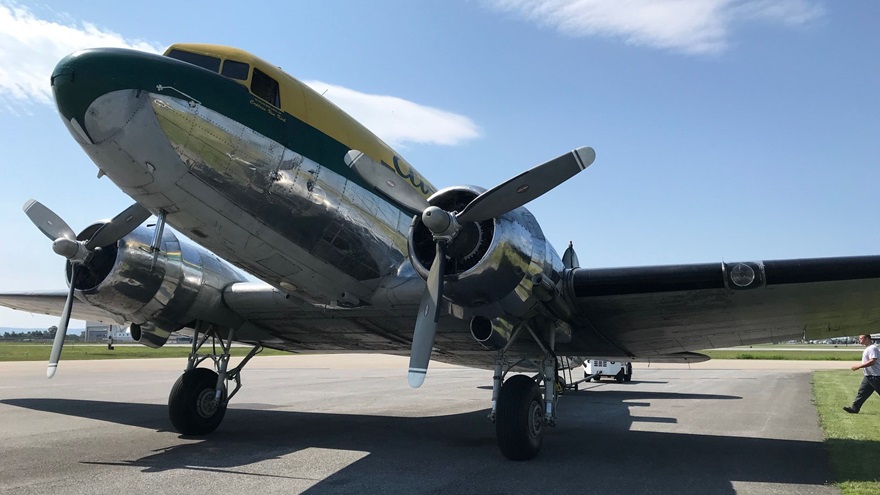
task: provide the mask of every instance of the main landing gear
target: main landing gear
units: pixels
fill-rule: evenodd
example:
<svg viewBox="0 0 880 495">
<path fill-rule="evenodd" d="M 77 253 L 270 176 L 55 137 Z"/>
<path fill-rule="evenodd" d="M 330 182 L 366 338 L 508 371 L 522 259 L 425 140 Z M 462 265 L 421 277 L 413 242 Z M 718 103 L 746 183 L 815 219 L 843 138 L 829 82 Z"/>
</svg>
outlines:
<svg viewBox="0 0 880 495">
<path fill-rule="evenodd" d="M 225 340 L 216 327 L 210 326 L 200 338 L 200 330 L 203 325 L 199 324 L 196 328 L 186 370 L 173 386 L 169 398 L 169 417 L 176 431 L 184 435 L 203 435 L 211 432 L 219 426 L 225 414 L 228 402 L 241 387 L 240 372 L 250 359 L 262 350 L 261 346 L 255 346 L 246 356 L 239 365 L 230 370 L 227 369 L 234 330 L 229 330 Z M 197 367 L 201 362 L 210 358 L 213 362 L 214 370 Z M 210 353 L 199 353 L 207 340 L 211 339 Z M 227 395 L 229 380 L 234 380 L 236 385 L 233 391 Z M 219 354 L 217 348 L 218 344 L 220 348 Z"/>
<path fill-rule="evenodd" d="M 542 444 L 545 427 L 556 427 L 556 409 L 558 398 L 565 386 L 557 374 L 557 358 L 541 341 L 530 328 L 526 327 L 545 354 L 541 359 L 521 359 L 512 363 L 504 353 L 516 337 L 518 330 L 506 347 L 497 352 L 494 362 L 492 409 L 488 418 L 495 423 L 498 446 L 505 457 L 519 461 L 533 459 L 539 452 Z M 520 374 L 511 376 L 504 382 L 504 378 L 511 369 L 521 365 L 536 369 L 540 372 L 534 377 Z"/>
</svg>

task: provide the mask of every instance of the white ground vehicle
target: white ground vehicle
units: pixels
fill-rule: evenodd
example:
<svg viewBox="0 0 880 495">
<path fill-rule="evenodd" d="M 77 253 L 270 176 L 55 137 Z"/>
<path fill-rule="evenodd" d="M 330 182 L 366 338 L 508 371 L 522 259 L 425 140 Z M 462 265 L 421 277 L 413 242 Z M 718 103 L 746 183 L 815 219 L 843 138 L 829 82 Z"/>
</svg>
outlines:
<svg viewBox="0 0 880 495">
<path fill-rule="evenodd" d="M 629 382 L 632 378 L 632 366 L 630 362 L 620 361 L 611 361 L 599 359 L 586 359 L 583 365 L 584 369 L 584 376 L 585 380 L 591 379 L 598 382 L 603 376 L 608 377 L 612 377 L 619 382 Z"/>
</svg>

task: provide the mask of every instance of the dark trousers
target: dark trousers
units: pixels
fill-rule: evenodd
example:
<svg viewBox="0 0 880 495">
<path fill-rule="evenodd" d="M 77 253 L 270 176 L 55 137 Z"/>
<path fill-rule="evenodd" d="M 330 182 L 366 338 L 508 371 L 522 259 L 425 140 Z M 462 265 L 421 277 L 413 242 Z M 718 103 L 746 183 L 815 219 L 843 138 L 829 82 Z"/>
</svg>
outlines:
<svg viewBox="0 0 880 495">
<path fill-rule="evenodd" d="M 862 405 L 871 395 L 875 390 L 880 396 L 880 376 L 864 376 L 864 377 L 858 390 L 857 395 L 851 407 L 856 411 L 859 411 Z"/>
</svg>

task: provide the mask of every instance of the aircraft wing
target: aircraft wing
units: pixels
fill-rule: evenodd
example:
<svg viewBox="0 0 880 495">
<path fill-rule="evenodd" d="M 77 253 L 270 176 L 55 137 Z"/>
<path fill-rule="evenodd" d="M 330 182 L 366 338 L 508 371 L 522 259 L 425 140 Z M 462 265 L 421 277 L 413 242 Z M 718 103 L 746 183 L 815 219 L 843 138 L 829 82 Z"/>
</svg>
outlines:
<svg viewBox="0 0 880 495">
<path fill-rule="evenodd" d="M 350 308 L 314 305 L 262 283 L 240 282 L 231 285 L 224 290 L 223 299 L 230 309 L 247 322 L 236 334 L 236 340 L 257 341 L 269 347 L 300 352 L 305 351 L 329 352 L 352 351 L 408 353 L 411 345 L 412 331 L 417 305 L 377 308 L 369 306 Z M 449 317 L 447 324 L 458 326 L 467 324 Z"/>
<path fill-rule="evenodd" d="M 806 338 L 815 339 L 874 332 L 880 325 L 880 256 L 867 256 L 735 263 L 719 263 L 595 269 L 578 268 L 571 272 L 568 290 L 574 305 L 571 338 L 557 340 L 558 355 L 620 357 L 644 361 L 695 362 L 705 359 L 695 350 Z M 236 340 L 259 342 L 269 347 L 294 351 L 330 352 L 357 351 L 409 354 L 416 306 L 342 308 L 310 304 L 262 283 L 235 283 L 224 289 L 223 301 L 246 322 L 236 333 Z M 483 367 L 491 364 L 492 353 L 481 349 L 469 333 L 466 321 L 450 317 L 440 319 L 433 357 L 441 361 Z M 34 313 L 59 315 L 65 299 L 65 291 L 0 294 L 0 305 Z M 114 323 L 113 316 L 78 300 L 73 306 L 73 318 Z"/>
<path fill-rule="evenodd" d="M 650 360 L 695 350 L 806 338 L 811 340 L 864 333 L 877 332 L 880 321 L 880 256 L 864 256 L 737 263 L 725 263 L 573 270 L 569 282 L 576 308 L 576 314 L 569 351 L 590 350 L 587 355 L 622 355 L 638 359 Z"/>
<path fill-rule="evenodd" d="M 61 316 L 67 295 L 67 290 L 62 291 L 40 291 L 13 293 L 0 293 L 0 306 L 26 312 L 56 316 Z M 110 324 L 118 324 L 111 314 L 95 307 L 77 300 L 73 305 L 71 318 L 80 320 L 95 321 Z"/>
</svg>

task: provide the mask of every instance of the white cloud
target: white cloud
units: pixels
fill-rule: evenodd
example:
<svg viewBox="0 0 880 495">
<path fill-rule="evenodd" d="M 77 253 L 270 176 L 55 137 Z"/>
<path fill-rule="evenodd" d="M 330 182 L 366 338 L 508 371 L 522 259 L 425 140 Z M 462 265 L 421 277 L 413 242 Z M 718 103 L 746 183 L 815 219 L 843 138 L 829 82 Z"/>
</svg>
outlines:
<svg viewBox="0 0 880 495">
<path fill-rule="evenodd" d="M 502 12 L 509 12 L 574 37 L 591 36 L 618 37 L 631 44 L 648 46 L 693 54 L 709 54 L 723 52 L 729 44 L 731 26 L 738 22 L 760 20 L 792 26 L 806 23 L 824 14 L 822 7 L 810 0 L 483 0 L 489 7 Z"/>
<path fill-rule="evenodd" d="M 158 53 L 162 48 L 144 41 L 127 38 L 89 23 L 70 20 L 52 21 L 42 19 L 31 10 L 5 0 L 0 0 L 0 112 L 17 114 L 32 104 L 52 104 L 52 97 L 49 79 L 54 67 L 60 59 L 76 50 L 93 47 L 123 47 Z M 467 117 L 394 97 L 361 93 L 347 88 L 315 81 L 310 84 L 320 92 L 328 90 L 326 97 L 357 119 L 392 146 L 401 146 L 407 143 L 420 143 L 444 145 L 454 145 L 479 136 L 478 127 Z"/>
<path fill-rule="evenodd" d="M 67 24 L 40 19 L 30 9 L 8 2 L 0 2 L 0 109 L 10 112 L 23 108 L 32 103 L 49 104 L 51 100 L 50 75 L 56 63 L 66 55 L 80 49 L 95 47 L 124 47 L 153 52 L 158 52 L 162 49 L 145 41 L 127 39 L 116 33 L 101 29 L 89 23 Z"/>
<path fill-rule="evenodd" d="M 480 133 L 476 124 L 467 117 L 392 96 L 368 94 L 318 81 L 303 81 L 310 87 L 327 98 L 392 146 L 399 146 L 409 143 L 448 145 L 456 145 L 468 140 L 479 137 Z"/>
</svg>

